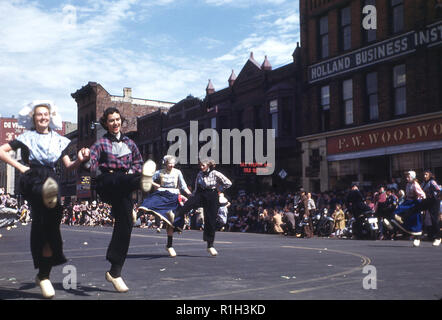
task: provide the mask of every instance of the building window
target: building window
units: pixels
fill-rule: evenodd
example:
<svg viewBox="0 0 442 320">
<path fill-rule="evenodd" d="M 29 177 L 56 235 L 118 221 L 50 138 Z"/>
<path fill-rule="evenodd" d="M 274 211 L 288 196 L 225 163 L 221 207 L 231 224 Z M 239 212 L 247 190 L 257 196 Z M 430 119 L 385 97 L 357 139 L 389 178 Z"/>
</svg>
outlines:
<svg viewBox="0 0 442 320">
<path fill-rule="evenodd" d="M 343 81 L 342 87 L 343 91 L 343 99 L 345 118 L 345 124 L 348 125 L 353 124 L 353 92 L 352 79 L 348 79 L 348 80 Z"/>
<path fill-rule="evenodd" d="M 329 56 L 328 31 L 328 16 L 325 16 L 319 19 L 319 55 L 321 59 L 326 58 Z"/>
<path fill-rule="evenodd" d="M 326 86 L 321 87 L 320 100 L 321 107 L 320 114 L 320 121 L 321 131 L 326 131 L 330 129 L 330 88 L 328 85 Z"/>
<path fill-rule="evenodd" d="M 350 6 L 349 6 L 340 10 L 340 28 L 339 32 L 340 38 L 340 42 L 341 50 L 347 50 L 351 49 L 351 10 Z"/>
<path fill-rule="evenodd" d="M 278 137 L 278 100 L 275 99 L 275 100 L 270 101 L 270 108 L 271 124 L 271 128 L 274 129 L 274 136 L 275 138 Z"/>
<path fill-rule="evenodd" d="M 370 43 L 371 42 L 376 41 L 376 29 L 372 29 L 366 30 L 363 28 L 362 27 L 364 39 L 366 43 Z M 365 0 L 364 2 L 364 6 L 370 5 L 375 6 L 376 6 L 376 0 Z"/>
<path fill-rule="evenodd" d="M 391 13 L 392 29 L 392 33 L 395 34 L 403 31 L 404 29 L 404 5 L 403 0 L 391 0 Z"/>
<path fill-rule="evenodd" d="M 96 120 L 96 117 L 95 112 L 91 111 L 90 115 L 90 119 L 91 123 L 94 122 L 95 124 Z"/>
<path fill-rule="evenodd" d="M 393 77 L 394 97 L 395 111 L 395 115 L 401 115 L 406 114 L 406 69 L 404 64 L 393 67 Z"/>
<path fill-rule="evenodd" d="M 378 88 L 377 75 L 376 71 L 371 73 L 366 74 L 366 87 L 367 97 L 369 109 L 369 120 L 378 120 L 379 118 L 378 101 Z"/>
</svg>

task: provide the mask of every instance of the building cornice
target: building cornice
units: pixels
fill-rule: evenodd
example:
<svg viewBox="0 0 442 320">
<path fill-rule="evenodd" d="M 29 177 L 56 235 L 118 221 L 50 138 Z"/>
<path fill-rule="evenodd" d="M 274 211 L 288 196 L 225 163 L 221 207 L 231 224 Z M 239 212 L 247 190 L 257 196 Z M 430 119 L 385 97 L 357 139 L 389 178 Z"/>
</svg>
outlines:
<svg viewBox="0 0 442 320">
<path fill-rule="evenodd" d="M 380 122 L 355 127 L 336 130 L 324 132 L 316 134 L 299 137 L 297 138 L 301 143 L 315 140 L 328 138 L 343 135 L 362 132 L 377 129 L 395 126 L 412 123 L 420 121 L 435 119 L 442 117 L 442 110 L 437 112 L 429 113 L 407 117 L 403 118 Z"/>
</svg>

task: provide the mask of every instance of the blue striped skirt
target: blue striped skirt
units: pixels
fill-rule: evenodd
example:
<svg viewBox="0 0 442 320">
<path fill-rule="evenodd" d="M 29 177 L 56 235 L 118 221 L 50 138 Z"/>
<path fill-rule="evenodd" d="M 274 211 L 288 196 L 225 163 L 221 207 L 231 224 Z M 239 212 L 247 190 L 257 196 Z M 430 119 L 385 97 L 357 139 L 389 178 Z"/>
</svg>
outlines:
<svg viewBox="0 0 442 320">
<path fill-rule="evenodd" d="M 402 217 L 405 215 L 406 217 L 404 221 L 403 227 L 407 232 L 412 233 L 417 233 L 422 232 L 423 225 L 421 212 L 421 200 L 405 200 L 402 204 L 398 206 L 394 213 Z"/>
<path fill-rule="evenodd" d="M 165 215 L 168 211 L 172 211 L 175 213 L 177 208 L 179 204 L 178 199 L 178 194 L 175 194 L 168 191 L 156 191 L 145 198 L 140 206 L 145 208 L 156 212 L 166 217 Z"/>
</svg>

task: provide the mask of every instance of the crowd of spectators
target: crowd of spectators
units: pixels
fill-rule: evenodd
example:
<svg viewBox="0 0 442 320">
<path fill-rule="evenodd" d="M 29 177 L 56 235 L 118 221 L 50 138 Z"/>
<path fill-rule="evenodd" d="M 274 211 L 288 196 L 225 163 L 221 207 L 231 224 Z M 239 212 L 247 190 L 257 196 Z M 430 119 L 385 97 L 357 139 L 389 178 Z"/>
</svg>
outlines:
<svg viewBox="0 0 442 320">
<path fill-rule="evenodd" d="M 345 229 L 350 228 L 353 218 L 347 208 L 346 198 L 348 191 L 335 192 L 331 191 L 314 194 L 305 192 L 301 189 L 297 192 L 278 193 L 274 192 L 256 193 L 247 193 L 243 191 L 236 197 L 231 197 L 226 224 L 220 227 L 220 231 L 229 232 L 241 232 L 258 233 L 289 234 L 287 226 L 304 225 L 304 232 L 299 229 L 295 232 L 296 236 L 310 237 L 314 235 L 312 228 L 312 217 L 318 212 L 326 210 L 334 220 L 335 227 L 331 236 L 343 237 Z M 76 201 L 64 205 L 62 223 L 67 225 L 102 226 L 113 226 L 113 219 L 111 213 L 111 207 L 106 203 L 94 201 Z M 399 205 L 404 200 L 405 192 L 401 190 L 396 182 L 394 180 L 375 189 L 361 189 L 367 204 L 376 212 L 379 201 L 385 201 L 385 195 L 395 197 Z M 20 208 L 17 199 L 0 189 L 0 208 L 13 208 L 17 210 L 21 221 L 26 223 L 30 221 L 30 210 L 26 201 Z M 137 207 L 134 203 L 134 227 L 160 230 L 165 227 L 160 220 L 153 215 L 144 213 L 136 218 Z M 204 230 L 204 221 L 202 208 L 189 213 L 186 217 L 185 229 Z M 303 209 L 301 213 L 299 209 L 301 205 Z"/>
<path fill-rule="evenodd" d="M 281 194 L 270 192 L 260 194 L 254 193 L 242 195 L 232 199 L 225 231 L 236 232 L 248 232 L 288 234 L 289 225 L 295 229 L 294 236 L 310 237 L 314 235 L 313 224 L 313 217 L 317 213 L 326 211 L 334 220 L 334 228 L 329 236 L 345 237 L 345 231 L 350 229 L 354 219 L 347 207 L 347 196 L 350 189 L 350 185 L 348 190 L 336 192 L 328 191 L 315 194 L 305 192 L 302 188 L 297 192 L 288 192 Z M 389 202 L 394 203 L 391 209 L 393 211 L 396 206 L 402 203 L 405 199 L 404 187 L 392 179 L 390 183 L 385 183 L 375 188 L 359 188 L 370 208 L 381 218 L 380 208 L 385 209 Z M 383 229 L 379 220 L 381 232 L 378 239 L 384 239 Z M 426 215 L 424 211 L 424 234 L 426 225 Z"/>
<path fill-rule="evenodd" d="M 26 200 L 21 206 L 16 196 L 5 192 L 5 188 L 0 188 L 0 212 L 7 215 L 2 217 L 13 217 L 13 219 L 17 219 L 24 224 L 27 224 L 31 219 L 29 207 Z"/>
<path fill-rule="evenodd" d="M 64 205 L 63 211 L 63 215 L 61 223 L 66 225 L 95 226 L 100 226 L 113 225 L 113 219 L 110 213 L 111 209 L 109 205 L 105 203 L 101 202 L 93 201 L 90 203 L 87 201 L 77 201 Z"/>
<path fill-rule="evenodd" d="M 6 193 L 4 188 L 0 188 L 0 208 L 2 208 L 19 209 L 18 201 L 17 200 L 15 196 L 8 193 Z"/>
<path fill-rule="evenodd" d="M 317 212 L 321 212 L 325 209 L 334 220 L 335 229 L 332 235 L 341 236 L 344 228 L 349 228 L 353 220 L 351 214 L 347 209 L 346 202 L 347 191 L 338 192 L 328 191 L 315 194 L 303 192 L 302 188 L 300 192 L 290 192 L 279 194 L 273 192 L 269 192 L 261 194 L 254 194 L 243 195 L 231 200 L 232 204 L 229 211 L 228 222 L 225 231 L 236 232 L 251 232 L 284 234 L 288 234 L 287 225 L 291 224 L 292 228 L 296 229 L 294 225 L 303 225 L 303 228 L 299 229 L 296 235 L 310 237 L 314 234 L 312 218 Z M 372 209 L 377 197 L 377 191 L 368 191 L 364 193 L 367 203 L 371 203 Z M 304 210 L 298 210 L 302 206 Z"/>
</svg>

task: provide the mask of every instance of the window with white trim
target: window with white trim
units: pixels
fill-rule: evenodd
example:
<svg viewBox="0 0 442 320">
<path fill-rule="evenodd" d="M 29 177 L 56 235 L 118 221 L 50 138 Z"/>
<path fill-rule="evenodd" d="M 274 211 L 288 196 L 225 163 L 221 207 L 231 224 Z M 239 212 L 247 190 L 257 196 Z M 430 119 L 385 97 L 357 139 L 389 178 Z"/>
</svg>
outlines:
<svg viewBox="0 0 442 320">
<path fill-rule="evenodd" d="M 322 59 L 327 58 L 329 55 L 329 47 L 328 26 L 328 16 L 324 16 L 320 18 L 319 23 L 319 57 Z"/>
<path fill-rule="evenodd" d="M 353 124 L 354 120 L 353 113 L 353 90 L 352 79 L 348 79 L 343 81 L 342 85 L 344 112 L 345 124 L 348 125 Z"/>
<path fill-rule="evenodd" d="M 321 107 L 320 112 L 321 116 L 320 117 L 320 121 L 321 131 L 325 131 L 330 129 L 330 88 L 328 84 L 327 86 L 325 86 L 321 87 L 320 98 L 320 103 Z"/>
<path fill-rule="evenodd" d="M 341 50 L 345 51 L 351 49 L 351 10 L 350 6 L 349 6 L 340 10 L 340 42 Z"/>
<path fill-rule="evenodd" d="M 406 71 L 405 64 L 401 64 L 403 65 L 398 65 L 393 68 L 393 79 L 394 95 L 395 115 L 401 115 L 406 114 Z"/>
<path fill-rule="evenodd" d="M 367 99 L 369 110 L 369 120 L 378 120 L 379 118 L 378 101 L 378 89 L 377 72 L 371 72 L 366 75 L 366 85 Z"/>
</svg>

